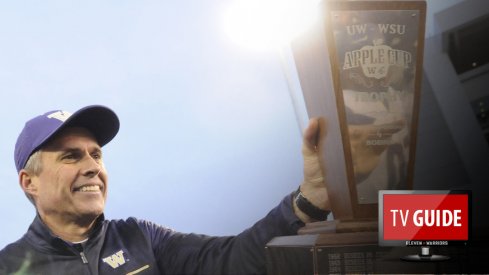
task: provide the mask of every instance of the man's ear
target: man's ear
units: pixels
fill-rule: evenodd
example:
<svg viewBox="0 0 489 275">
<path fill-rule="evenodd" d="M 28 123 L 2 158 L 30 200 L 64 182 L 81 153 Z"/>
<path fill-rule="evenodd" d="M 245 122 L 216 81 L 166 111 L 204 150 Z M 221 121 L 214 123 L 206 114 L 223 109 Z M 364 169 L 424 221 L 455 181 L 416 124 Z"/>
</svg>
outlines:
<svg viewBox="0 0 489 275">
<path fill-rule="evenodd" d="M 24 169 L 22 169 L 19 173 L 19 183 L 24 192 L 32 197 L 36 196 L 37 194 L 37 181 L 33 181 L 33 175 L 32 175 Z"/>
</svg>

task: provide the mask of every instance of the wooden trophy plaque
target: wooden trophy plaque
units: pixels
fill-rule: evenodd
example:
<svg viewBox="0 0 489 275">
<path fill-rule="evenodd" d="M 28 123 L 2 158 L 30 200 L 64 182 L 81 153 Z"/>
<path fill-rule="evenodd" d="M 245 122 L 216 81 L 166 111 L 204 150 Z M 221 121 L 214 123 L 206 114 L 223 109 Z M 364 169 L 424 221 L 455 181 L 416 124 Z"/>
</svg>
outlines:
<svg viewBox="0 0 489 275">
<path fill-rule="evenodd" d="M 309 224 L 303 229 L 301 233 L 356 231 L 377 231 L 377 210 L 378 190 L 403 189 L 412 189 L 422 66 L 426 5 L 424 1 L 325 1 L 323 8 L 324 22 L 304 39 L 296 41 L 292 46 L 309 117 L 324 117 L 327 121 L 327 133 L 322 150 L 323 169 L 335 221 Z"/>
<path fill-rule="evenodd" d="M 318 270 L 373 272 L 382 271 L 371 264 L 382 257 L 382 249 L 377 246 L 378 218 L 378 190 L 412 189 L 423 55 L 426 6 L 425 1 L 361 1 L 332 0 L 321 3 L 322 21 L 305 35 L 292 43 L 292 49 L 309 117 L 321 117 L 326 121 L 326 135 L 319 149 L 334 220 L 310 223 L 299 231 L 300 236 L 277 237 L 267 245 L 268 271 L 273 274 L 283 273 L 285 269 L 276 263 L 293 263 L 300 260 L 299 254 L 306 253 L 307 263 L 297 263 L 299 269 L 311 264 L 305 269 L 317 274 Z M 346 255 L 356 255 L 363 259 L 360 269 L 330 268 L 328 260 L 321 261 L 317 259 L 334 259 L 334 266 L 338 267 L 338 260 L 346 259 Z"/>
</svg>

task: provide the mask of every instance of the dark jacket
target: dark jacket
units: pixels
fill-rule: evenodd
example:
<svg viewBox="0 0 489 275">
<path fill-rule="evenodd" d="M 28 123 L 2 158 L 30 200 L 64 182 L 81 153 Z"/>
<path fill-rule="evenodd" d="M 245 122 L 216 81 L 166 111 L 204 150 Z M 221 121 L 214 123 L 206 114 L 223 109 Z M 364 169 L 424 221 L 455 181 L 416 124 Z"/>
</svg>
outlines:
<svg viewBox="0 0 489 275">
<path fill-rule="evenodd" d="M 291 204 L 292 199 L 290 194 L 264 218 L 248 229 L 236 236 L 216 237 L 194 234 L 183 234 L 147 221 L 130 218 L 126 220 L 105 220 L 103 215 L 99 218 L 87 242 L 82 245 L 68 243 L 53 235 L 37 215 L 27 232 L 20 240 L 5 247 L 0 253 L 0 274 L 144 274 L 248 274 L 265 273 L 265 259 L 264 248 L 266 243 L 275 236 L 296 234 L 298 229 L 303 225 L 293 212 Z"/>
</svg>

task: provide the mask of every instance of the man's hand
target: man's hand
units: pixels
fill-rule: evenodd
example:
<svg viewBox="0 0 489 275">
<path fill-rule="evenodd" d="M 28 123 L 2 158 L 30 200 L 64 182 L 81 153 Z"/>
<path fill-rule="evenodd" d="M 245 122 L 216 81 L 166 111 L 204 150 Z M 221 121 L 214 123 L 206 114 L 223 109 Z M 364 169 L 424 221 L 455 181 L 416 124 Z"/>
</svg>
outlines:
<svg viewBox="0 0 489 275">
<path fill-rule="evenodd" d="M 328 199 L 328 195 L 320 162 L 320 157 L 322 142 L 326 134 L 326 124 L 324 119 L 314 118 L 310 120 L 308 125 L 304 132 L 302 151 L 304 162 L 304 180 L 300 187 L 300 189 L 304 197 L 315 206 L 324 210 L 330 210 L 330 204 Z M 294 201 L 293 205 L 295 214 L 304 222 L 310 222 L 314 220 L 299 209 Z"/>
</svg>

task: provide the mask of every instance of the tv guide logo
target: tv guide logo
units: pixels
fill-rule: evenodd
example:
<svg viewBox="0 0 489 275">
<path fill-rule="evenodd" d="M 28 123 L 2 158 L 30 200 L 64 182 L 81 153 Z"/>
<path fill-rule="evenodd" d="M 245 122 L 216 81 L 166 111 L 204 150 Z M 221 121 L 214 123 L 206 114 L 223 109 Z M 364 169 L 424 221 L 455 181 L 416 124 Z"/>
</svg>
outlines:
<svg viewBox="0 0 489 275">
<path fill-rule="evenodd" d="M 383 203 L 383 232 L 385 240 L 442 240 L 446 241 L 455 240 L 467 240 L 469 231 L 469 200 L 468 195 L 464 194 L 384 194 Z"/>
</svg>

